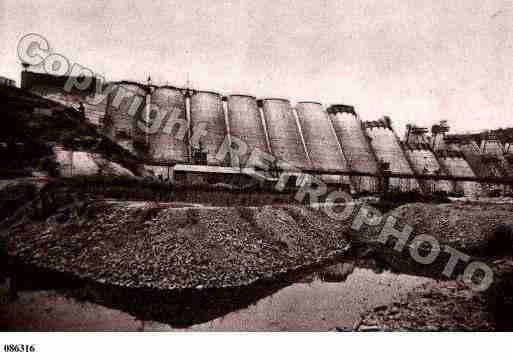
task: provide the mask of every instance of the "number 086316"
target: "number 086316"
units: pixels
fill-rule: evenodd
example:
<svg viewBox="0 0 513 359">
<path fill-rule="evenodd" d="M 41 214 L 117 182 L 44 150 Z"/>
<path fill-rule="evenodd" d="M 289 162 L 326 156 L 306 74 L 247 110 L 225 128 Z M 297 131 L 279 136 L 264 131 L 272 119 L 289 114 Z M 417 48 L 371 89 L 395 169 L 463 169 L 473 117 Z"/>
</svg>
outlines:
<svg viewBox="0 0 513 359">
<path fill-rule="evenodd" d="M 3 350 L 4 348 L 4 352 L 35 352 L 35 345 L 31 344 L 5 344 Z"/>
</svg>

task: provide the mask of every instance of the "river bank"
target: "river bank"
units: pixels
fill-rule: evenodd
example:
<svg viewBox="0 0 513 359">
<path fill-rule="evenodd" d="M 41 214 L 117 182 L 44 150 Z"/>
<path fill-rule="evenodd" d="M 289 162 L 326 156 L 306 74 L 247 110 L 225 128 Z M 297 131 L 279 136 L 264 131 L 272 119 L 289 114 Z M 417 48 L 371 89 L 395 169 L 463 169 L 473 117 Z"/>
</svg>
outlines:
<svg viewBox="0 0 513 359">
<path fill-rule="evenodd" d="M 415 289 L 405 297 L 391 304 L 377 307 L 362 316 L 362 320 L 355 330 L 368 330 L 368 328 L 375 328 L 382 331 L 492 331 L 497 330 L 496 319 L 490 310 L 488 299 L 485 294 L 473 291 L 460 282 L 456 281 L 446 281 L 442 282 L 429 282 Z"/>
<path fill-rule="evenodd" d="M 508 293 L 497 296 L 498 290 L 513 271 L 510 252 L 497 253 L 496 234 L 492 229 L 501 224 L 510 224 L 511 213 L 508 205 L 488 206 L 472 204 L 413 204 L 402 206 L 392 211 L 400 226 L 407 223 L 415 227 L 416 233 L 436 228 L 438 221 L 446 230 L 437 232 L 441 244 L 453 246 L 490 265 L 500 286 L 494 285 L 486 294 L 470 295 L 469 289 L 460 285 L 458 277 L 463 268 L 456 266 L 453 277 L 444 277 L 442 273 L 447 257 L 429 265 L 421 265 L 413 260 L 406 249 L 400 253 L 376 241 L 376 228 L 369 227 L 358 233 L 350 230 L 350 223 L 331 220 L 321 211 L 309 207 L 288 205 L 253 207 L 209 207 L 176 203 L 105 200 L 75 204 L 58 210 L 43 217 L 28 215 L 16 223 L 3 235 L 9 238 L 8 252 L 15 259 L 17 276 L 30 278 L 29 282 L 52 283 L 48 288 L 33 288 L 29 290 L 55 290 L 55 284 L 62 284 L 60 293 L 75 300 L 117 310 L 148 323 L 165 323 L 173 328 L 194 328 L 252 306 L 286 287 L 293 286 L 314 271 L 334 263 L 350 260 L 373 260 L 372 266 L 361 262 L 360 268 L 380 272 L 387 271 L 432 281 L 443 280 L 414 294 L 390 309 L 374 312 L 374 308 L 357 309 L 362 316 L 361 328 L 377 326 L 381 330 L 429 330 L 433 329 L 486 330 L 495 326 L 498 311 L 511 310 L 498 297 L 508 297 Z M 347 272 L 329 269 L 322 272 L 323 282 L 346 280 Z M 443 309 L 458 305 L 476 314 L 478 319 L 462 320 L 458 314 Z M 434 322 L 429 320 L 407 323 L 409 316 L 428 308 Z M 293 328 L 280 322 L 275 328 Z M 390 322 L 398 312 L 405 315 Z M 317 330 L 330 330 L 321 324 Z M 315 317 L 314 311 L 308 309 L 309 315 Z"/>
</svg>

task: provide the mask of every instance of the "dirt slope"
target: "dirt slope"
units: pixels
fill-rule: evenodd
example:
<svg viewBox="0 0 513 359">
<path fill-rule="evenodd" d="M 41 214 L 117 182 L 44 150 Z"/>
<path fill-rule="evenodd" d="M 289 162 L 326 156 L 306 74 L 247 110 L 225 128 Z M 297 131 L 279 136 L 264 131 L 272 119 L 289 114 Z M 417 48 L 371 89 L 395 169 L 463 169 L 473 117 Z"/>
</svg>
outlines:
<svg viewBox="0 0 513 359">
<path fill-rule="evenodd" d="M 54 175 L 58 175 L 58 164 L 53 149 L 57 147 L 67 150 L 80 151 L 102 155 L 104 159 L 118 164 L 133 172 L 137 173 L 138 169 L 137 160 L 134 156 L 103 135 L 98 132 L 96 127 L 88 122 L 75 110 L 20 89 L 0 86 L 0 94 L 2 130 L 0 134 L 0 150 L 1 170 L 2 174 L 30 175 L 34 171 L 40 171 Z"/>
</svg>

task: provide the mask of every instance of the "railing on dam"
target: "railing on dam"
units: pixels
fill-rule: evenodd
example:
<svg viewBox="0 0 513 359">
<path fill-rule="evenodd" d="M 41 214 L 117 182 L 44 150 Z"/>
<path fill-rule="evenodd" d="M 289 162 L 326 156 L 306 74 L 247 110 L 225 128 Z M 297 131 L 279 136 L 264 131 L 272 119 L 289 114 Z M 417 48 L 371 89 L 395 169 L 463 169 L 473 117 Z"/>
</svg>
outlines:
<svg viewBox="0 0 513 359">
<path fill-rule="evenodd" d="M 483 183 L 508 184 L 513 185 L 513 177 L 504 177 L 500 178 L 496 177 L 481 177 L 459 176 L 440 175 L 420 174 L 413 174 L 397 173 L 391 172 L 387 174 L 376 174 L 364 172 L 350 171 L 326 171 L 304 170 L 301 172 L 316 175 L 326 174 L 356 176 L 382 177 L 405 179 L 432 180 L 444 180 L 459 181 Z"/>
<path fill-rule="evenodd" d="M 324 170 L 306 169 L 289 173 L 289 177 L 298 179 L 301 175 L 306 174 L 317 176 L 321 179 L 332 175 L 341 177 L 346 176 L 350 177 L 353 183 L 364 181 L 369 178 L 374 178 L 376 185 L 371 187 L 357 187 L 362 189 L 355 192 L 371 192 L 376 193 L 396 189 L 403 192 L 414 191 L 419 191 L 419 186 L 408 186 L 412 179 L 423 181 L 428 184 L 423 190 L 430 193 L 440 191 L 440 186 L 436 184 L 442 181 L 449 181 L 459 183 L 482 183 L 503 185 L 504 190 L 508 188 L 513 192 L 513 177 L 489 177 L 457 176 L 437 174 L 424 174 L 400 173 L 384 170 L 377 174 L 366 172 L 346 170 Z M 175 167 L 175 173 L 193 173 L 197 176 L 213 174 L 213 172 L 226 173 L 217 168 L 205 169 L 205 166 L 197 166 L 181 165 L 179 169 Z M 257 169 L 252 169 L 256 174 L 261 174 L 261 178 L 267 181 L 277 181 L 282 171 L 278 170 L 260 171 Z M 223 168 L 227 170 L 231 169 L 230 175 L 249 175 L 247 169 L 241 168 Z M 327 185 L 344 186 L 344 183 L 326 183 Z M 478 193 L 465 194 L 473 196 Z M 403 185 L 397 187 L 398 183 Z M 390 179 L 395 179 L 395 181 L 390 181 Z M 295 182 L 293 179 L 289 182 Z"/>
</svg>

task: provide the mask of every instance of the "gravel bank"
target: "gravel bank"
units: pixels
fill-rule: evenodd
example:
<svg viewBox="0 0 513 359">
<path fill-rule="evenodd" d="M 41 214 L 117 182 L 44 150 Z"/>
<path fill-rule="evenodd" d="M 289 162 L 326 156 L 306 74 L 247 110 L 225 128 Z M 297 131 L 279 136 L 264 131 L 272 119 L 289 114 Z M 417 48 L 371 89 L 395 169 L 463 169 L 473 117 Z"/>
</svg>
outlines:
<svg viewBox="0 0 513 359">
<path fill-rule="evenodd" d="M 118 202 L 98 201 L 62 209 L 48 218 L 40 219 L 28 218 L 12 227 L 4 234 L 8 240 L 9 254 L 25 262 L 42 268 L 64 272 L 103 283 L 136 288 L 178 289 L 183 288 L 214 288 L 246 285 L 263 278 L 268 278 L 343 254 L 347 250 L 348 241 L 342 231 L 343 225 L 329 219 L 324 213 L 298 206 L 272 207 L 187 207 L 179 208 L 175 205 L 149 202 Z"/>
<path fill-rule="evenodd" d="M 497 226 L 503 224 L 513 227 L 513 204 L 465 204 L 457 203 L 433 205 L 416 203 L 402 206 L 388 213 L 398 219 L 414 227 L 417 234 L 425 233 L 433 236 L 441 243 L 470 254 L 486 254 L 486 248 L 489 241 L 494 239 L 494 231 Z M 511 239 L 511 245 L 513 249 L 513 239 Z"/>
<path fill-rule="evenodd" d="M 472 291 L 461 283 L 456 281 L 429 283 L 414 291 L 403 299 L 388 306 L 380 306 L 364 315 L 358 329 L 374 328 L 387 331 L 490 331 L 495 330 L 495 322 L 489 312 L 486 297 L 482 294 Z"/>
</svg>

